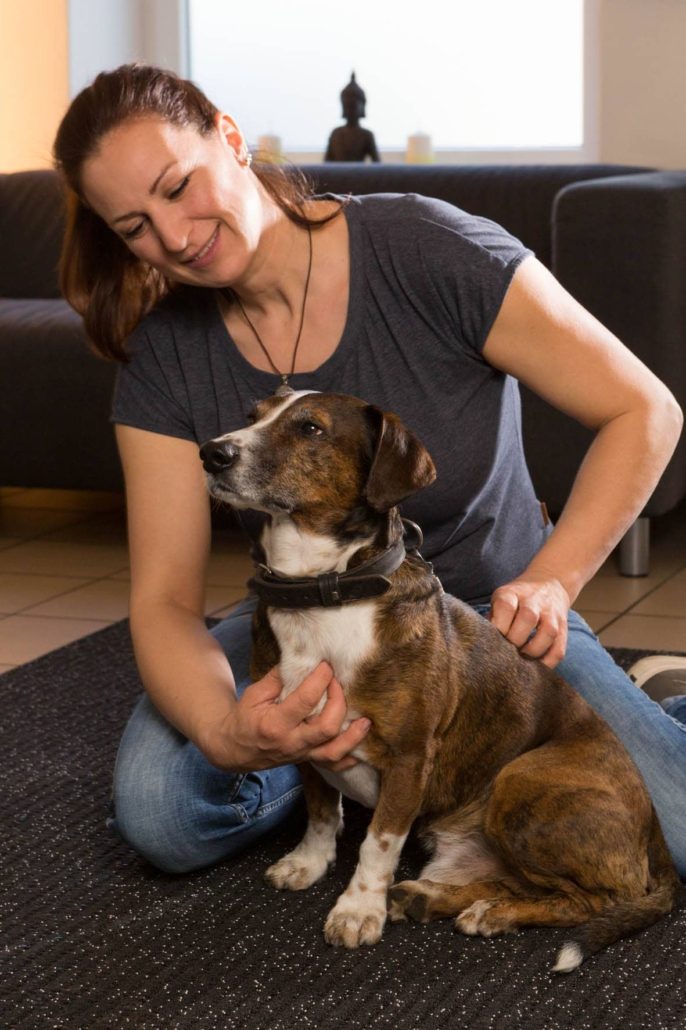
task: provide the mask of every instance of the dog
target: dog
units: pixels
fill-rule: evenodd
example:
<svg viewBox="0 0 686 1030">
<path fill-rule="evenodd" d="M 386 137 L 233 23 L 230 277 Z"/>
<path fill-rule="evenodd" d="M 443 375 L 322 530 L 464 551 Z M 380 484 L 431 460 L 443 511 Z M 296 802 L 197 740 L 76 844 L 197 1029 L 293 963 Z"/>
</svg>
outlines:
<svg viewBox="0 0 686 1030">
<path fill-rule="evenodd" d="M 322 659 L 328 661 L 346 694 L 349 721 L 363 714 L 371 720 L 369 734 L 353 753 L 359 764 L 339 773 L 305 764 L 301 768 L 308 814 L 307 832 L 296 848 L 267 870 L 266 879 L 278 889 L 303 890 L 319 880 L 333 863 L 342 820 L 341 792 L 374 810 L 354 875 L 325 921 L 326 941 L 351 948 L 380 941 L 386 920 L 454 918 L 459 932 L 487 937 L 529 926 L 579 927 L 558 953 L 553 971 L 568 973 L 601 948 L 649 925 L 671 910 L 679 881 L 645 786 L 629 755 L 606 724 L 562 678 L 535 659 L 526 658 L 483 616 L 447 593 L 417 550 L 420 533 L 401 519 L 397 504 L 435 479 L 436 472 L 427 450 L 394 414 L 344 395 L 292 391 L 257 403 L 250 426 L 207 442 L 200 448 L 210 494 L 234 507 L 267 513 L 255 575 L 250 584 L 259 597 L 253 625 L 252 677 L 257 680 L 279 663 L 285 699 Z M 416 819 L 433 855 L 417 879 L 391 885 L 403 844 Z"/>
</svg>

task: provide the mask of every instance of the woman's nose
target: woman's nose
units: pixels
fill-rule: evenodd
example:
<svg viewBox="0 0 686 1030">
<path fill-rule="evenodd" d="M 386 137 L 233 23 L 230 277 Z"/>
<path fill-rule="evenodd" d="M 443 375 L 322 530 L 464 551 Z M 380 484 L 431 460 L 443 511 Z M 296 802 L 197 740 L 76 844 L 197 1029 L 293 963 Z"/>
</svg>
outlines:
<svg viewBox="0 0 686 1030">
<path fill-rule="evenodd" d="M 155 227 L 159 239 L 167 253 L 180 254 L 187 248 L 190 230 L 190 223 L 179 214 L 168 212 L 155 218 Z"/>
</svg>

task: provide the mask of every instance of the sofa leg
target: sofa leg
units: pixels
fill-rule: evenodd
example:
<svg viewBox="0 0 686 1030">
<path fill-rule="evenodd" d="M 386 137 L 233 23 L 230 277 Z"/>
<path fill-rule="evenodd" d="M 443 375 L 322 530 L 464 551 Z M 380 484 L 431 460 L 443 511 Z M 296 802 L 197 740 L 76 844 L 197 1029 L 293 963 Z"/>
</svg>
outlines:
<svg viewBox="0 0 686 1030">
<path fill-rule="evenodd" d="M 638 517 L 619 543 L 619 570 L 621 575 L 630 576 L 646 576 L 649 571 L 650 547 L 650 517 Z"/>
</svg>

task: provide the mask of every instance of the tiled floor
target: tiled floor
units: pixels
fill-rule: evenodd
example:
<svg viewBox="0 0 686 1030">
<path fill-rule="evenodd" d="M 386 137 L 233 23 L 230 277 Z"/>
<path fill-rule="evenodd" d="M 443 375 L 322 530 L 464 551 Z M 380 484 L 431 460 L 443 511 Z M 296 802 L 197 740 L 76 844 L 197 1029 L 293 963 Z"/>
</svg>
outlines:
<svg viewBox="0 0 686 1030">
<path fill-rule="evenodd" d="M 0 673 L 127 616 L 128 570 L 123 496 L 115 494 L 0 488 Z M 620 576 L 611 557 L 581 595 L 576 605 L 607 646 L 686 651 L 686 504 L 678 510 L 653 522 L 650 572 L 647 577 L 633 579 Z M 244 585 L 251 567 L 242 539 L 229 529 L 215 532 L 209 579 L 206 614 L 220 615 L 244 594 Z"/>
</svg>

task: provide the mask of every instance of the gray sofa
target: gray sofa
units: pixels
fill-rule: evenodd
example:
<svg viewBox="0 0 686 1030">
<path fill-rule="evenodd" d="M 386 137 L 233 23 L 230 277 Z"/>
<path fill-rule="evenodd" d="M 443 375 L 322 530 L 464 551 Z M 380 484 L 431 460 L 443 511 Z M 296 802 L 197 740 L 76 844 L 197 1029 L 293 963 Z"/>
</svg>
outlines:
<svg viewBox="0 0 686 1030">
<path fill-rule="evenodd" d="M 683 408 L 686 402 L 686 174 L 604 165 L 516 166 L 429 166 L 328 164 L 305 167 L 320 192 L 418 192 L 437 197 L 497 221 L 528 245 L 571 293 L 609 327 L 671 388 Z M 0 426 L 0 485 L 118 490 L 122 486 L 121 473 L 107 415 L 115 368 L 89 352 L 79 319 L 58 296 L 56 269 L 62 223 L 60 192 L 55 175 L 50 170 L 0 175 Z M 524 435 L 528 461 L 537 491 L 554 514 L 560 511 L 590 436 L 583 428 L 523 390 Z M 674 508 L 686 495 L 686 443 L 683 439 L 643 514 L 656 517 Z"/>
</svg>

